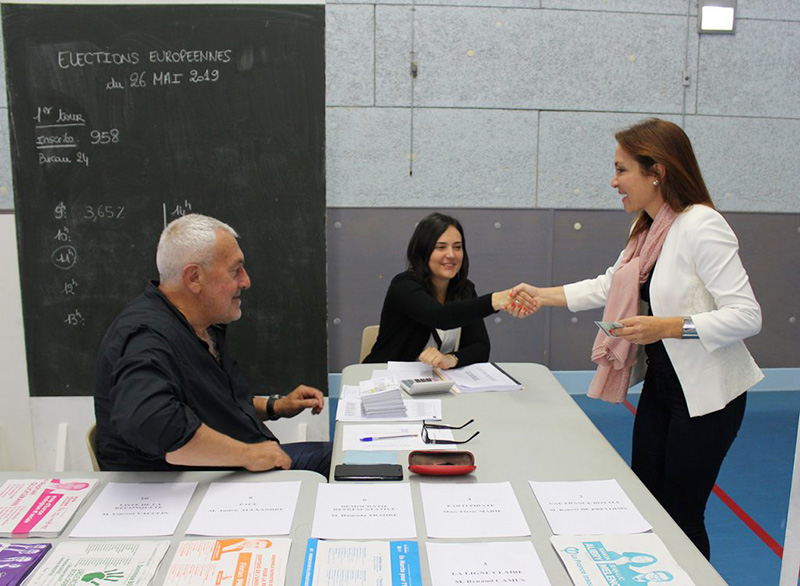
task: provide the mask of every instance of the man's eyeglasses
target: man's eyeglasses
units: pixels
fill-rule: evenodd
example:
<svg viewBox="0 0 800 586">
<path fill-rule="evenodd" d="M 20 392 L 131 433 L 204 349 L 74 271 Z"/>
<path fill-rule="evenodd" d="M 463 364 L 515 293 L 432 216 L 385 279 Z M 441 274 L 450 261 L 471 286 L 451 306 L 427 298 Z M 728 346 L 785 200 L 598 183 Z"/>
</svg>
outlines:
<svg viewBox="0 0 800 586">
<path fill-rule="evenodd" d="M 440 429 L 459 430 L 474 422 L 474 418 L 460 426 L 453 426 L 442 424 L 430 424 L 423 420 L 421 434 L 423 442 L 427 444 L 466 444 L 477 436 L 481 432 L 477 431 L 466 440 L 461 441 L 446 439 L 438 439 L 429 436 L 428 430 L 431 429 L 435 430 Z"/>
</svg>

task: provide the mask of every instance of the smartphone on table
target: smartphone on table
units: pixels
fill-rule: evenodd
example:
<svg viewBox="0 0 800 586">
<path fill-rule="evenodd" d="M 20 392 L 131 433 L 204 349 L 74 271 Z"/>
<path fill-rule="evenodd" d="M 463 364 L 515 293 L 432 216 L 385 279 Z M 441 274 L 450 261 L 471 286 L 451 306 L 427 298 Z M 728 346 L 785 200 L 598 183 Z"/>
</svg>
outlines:
<svg viewBox="0 0 800 586">
<path fill-rule="evenodd" d="M 389 480 L 402 481 L 403 477 L 403 469 L 401 465 L 397 464 L 340 464 L 335 467 L 334 474 L 334 480 L 339 481 L 374 481 Z"/>
</svg>

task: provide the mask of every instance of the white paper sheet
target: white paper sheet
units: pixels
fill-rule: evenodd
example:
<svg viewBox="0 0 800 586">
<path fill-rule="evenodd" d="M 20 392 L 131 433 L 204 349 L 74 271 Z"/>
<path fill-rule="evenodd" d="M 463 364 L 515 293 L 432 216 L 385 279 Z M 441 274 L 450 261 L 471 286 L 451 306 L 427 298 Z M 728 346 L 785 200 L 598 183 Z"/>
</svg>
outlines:
<svg viewBox="0 0 800 586">
<path fill-rule="evenodd" d="M 431 484 L 421 483 L 420 488 L 428 537 L 451 538 L 519 537 L 532 535 L 512 489 L 510 482 L 499 483 L 455 484 Z"/>
<path fill-rule="evenodd" d="M 104 489 L 72 531 L 69 537 L 136 537 L 172 535 L 183 514 L 196 487 L 198 482 L 185 482 L 181 483 L 108 483 Z"/>
<path fill-rule="evenodd" d="M 344 399 L 340 398 L 338 403 L 336 421 L 408 421 L 441 420 L 442 416 L 441 399 L 403 399 L 406 408 L 406 415 L 401 417 L 369 417 L 365 415 L 362 406 L 361 400 L 357 398 Z"/>
<path fill-rule="evenodd" d="M 227 535 L 287 535 L 291 533 L 292 524 L 301 484 L 296 482 L 229 483 L 211 483 L 185 534 L 218 536 Z"/>
<path fill-rule="evenodd" d="M 638 533 L 650 530 L 651 526 L 642 516 L 616 481 L 612 480 L 558 482 L 544 482 L 528 481 L 543 511 L 554 534 L 587 534 Z"/>
<path fill-rule="evenodd" d="M 352 483 L 354 484 L 320 484 L 318 490 L 312 533 L 312 537 L 332 539 L 412 539 L 416 537 L 415 520 L 409 483 L 375 484 Z"/>
<path fill-rule="evenodd" d="M 550 537 L 552 545 L 560 557 L 574 583 L 584 586 L 635 585 L 666 583 L 672 586 L 694 586 L 694 582 L 678 564 L 659 537 L 651 533 L 608 535 L 559 535 Z M 756 580 L 759 584 L 766 583 Z"/>
<path fill-rule="evenodd" d="M 408 379 L 425 378 L 434 378 L 432 366 L 421 362 L 410 362 L 388 361 L 388 373 L 392 375 L 399 381 Z"/>
<path fill-rule="evenodd" d="M 387 364 L 388 371 L 397 377 L 397 373 L 413 374 L 415 378 L 423 378 L 432 376 L 432 367 L 428 364 L 418 361 L 411 362 L 399 361 L 389 361 Z"/>
<path fill-rule="evenodd" d="M 222 585 L 259 586 L 283 586 L 291 543 L 289 538 L 263 538 L 257 539 L 233 538 L 229 539 L 183 541 L 178 546 L 164 582 L 167 586 L 218 586 Z"/>
<path fill-rule="evenodd" d="M 545 586 L 550 584 L 541 562 L 531 542 L 507 542 L 458 543 L 442 543 L 426 542 L 432 586 L 456 586 L 468 584 L 493 585 Z"/>
<path fill-rule="evenodd" d="M 359 398 L 360 394 L 360 385 L 342 385 L 340 391 L 340 395 L 339 400 L 355 398 Z"/>
<path fill-rule="evenodd" d="M 478 363 L 463 367 L 438 371 L 443 377 L 454 382 L 456 386 L 456 390 L 460 393 L 522 390 L 523 387 L 491 363 Z"/>
<path fill-rule="evenodd" d="M 427 444 L 422 441 L 421 434 L 421 424 L 395 425 L 348 425 L 343 427 L 342 434 L 342 449 L 346 451 L 351 450 L 380 451 L 390 450 L 395 451 L 458 449 L 455 444 Z M 440 439 L 453 439 L 453 434 L 451 430 L 431 430 L 431 436 Z M 367 437 L 380 437 L 384 439 L 369 441 L 360 440 Z M 394 438 L 386 436 L 412 436 Z"/>
</svg>

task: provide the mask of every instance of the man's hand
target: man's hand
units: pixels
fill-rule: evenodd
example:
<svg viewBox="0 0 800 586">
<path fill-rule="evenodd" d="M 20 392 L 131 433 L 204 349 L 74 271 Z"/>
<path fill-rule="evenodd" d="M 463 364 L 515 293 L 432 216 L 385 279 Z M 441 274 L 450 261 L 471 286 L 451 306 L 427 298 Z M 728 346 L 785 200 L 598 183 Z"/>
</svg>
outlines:
<svg viewBox="0 0 800 586">
<path fill-rule="evenodd" d="M 324 407 L 324 398 L 320 390 L 306 385 L 300 385 L 287 395 L 275 401 L 273 405 L 273 410 L 276 417 L 289 418 L 294 417 L 309 407 L 314 415 L 320 414 Z"/>
<path fill-rule="evenodd" d="M 278 469 L 288 470 L 291 466 L 291 458 L 282 450 L 277 442 L 271 441 L 266 441 L 253 444 L 248 444 L 246 458 L 243 467 L 249 471 L 256 472 Z"/>
<path fill-rule="evenodd" d="M 455 356 L 450 354 L 444 354 L 434 347 L 428 347 L 419 355 L 418 359 L 422 362 L 430 365 L 435 368 L 440 368 L 444 370 L 456 367 L 457 365 L 457 360 Z"/>
</svg>

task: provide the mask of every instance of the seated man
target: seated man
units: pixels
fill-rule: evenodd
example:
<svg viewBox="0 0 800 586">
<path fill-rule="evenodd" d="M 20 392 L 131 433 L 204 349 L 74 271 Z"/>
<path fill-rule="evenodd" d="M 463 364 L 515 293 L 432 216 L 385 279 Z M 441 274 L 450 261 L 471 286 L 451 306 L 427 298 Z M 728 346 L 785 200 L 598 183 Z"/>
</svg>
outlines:
<svg viewBox="0 0 800 586">
<path fill-rule="evenodd" d="M 97 457 L 102 470 L 180 470 L 188 468 L 245 468 L 252 471 L 289 468 L 314 470 L 328 477 L 332 445 L 328 442 L 311 442 L 281 445 L 262 421 L 294 416 L 308 408 L 317 415 L 324 407 L 321 391 L 301 384 L 285 397 L 254 397 L 225 344 L 226 325 L 241 318 L 241 292 L 251 285 L 234 229 L 215 219 L 193 213 L 170 223 L 160 237 L 156 260 L 161 282 L 149 282 L 143 294 L 132 301 L 111 325 L 102 342 L 96 366 L 95 399 Z"/>
</svg>

